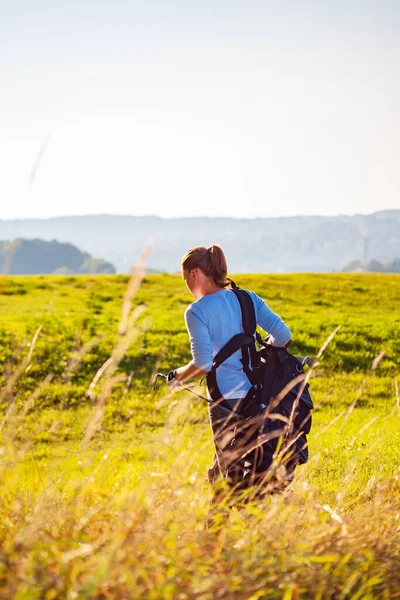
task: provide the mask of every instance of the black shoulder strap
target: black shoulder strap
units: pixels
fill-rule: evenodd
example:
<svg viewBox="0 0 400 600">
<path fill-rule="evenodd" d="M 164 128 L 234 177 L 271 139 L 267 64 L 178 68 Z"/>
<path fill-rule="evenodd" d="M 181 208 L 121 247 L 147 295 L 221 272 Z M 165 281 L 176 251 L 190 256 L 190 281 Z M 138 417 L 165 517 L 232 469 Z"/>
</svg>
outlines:
<svg viewBox="0 0 400 600">
<path fill-rule="evenodd" d="M 247 335 L 254 336 L 256 329 L 256 320 L 253 302 L 250 296 L 246 291 L 236 287 L 231 289 L 238 299 L 241 308 L 242 316 L 242 321 L 244 332 Z"/>
<path fill-rule="evenodd" d="M 236 284 L 232 280 L 232 290 L 238 299 L 240 305 L 242 316 L 242 323 L 244 332 L 234 336 L 228 342 L 217 354 L 214 358 L 211 371 L 207 374 L 207 383 L 211 398 L 215 401 L 221 401 L 222 395 L 218 387 L 216 379 L 216 369 L 237 350 L 241 349 L 242 353 L 242 363 L 244 372 L 253 386 L 257 384 L 259 378 L 257 370 L 261 365 L 260 359 L 257 352 L 254 335 L 256 331 L 256 320 L 254 306 L 251 296 L 244 290 L 237 288 Z M 251 369 L 248 365 L 251 360 Z"/>
<path fill-rule="evenodd" d="M 254 338 L 243 333 L 239 333 L 232 337 L 228 342 L 216 355 L 213 360 L 212 365 L 213 368 L 218 368 L 224 361 L 241 348 L 248 347 L 254 342 Z"/>
<path fill-rule="evenodd" d="M 253 342 L 249 347 L 251 366 L 252 371 L 254 371 L 260 367 L 260 358 L 257 352 L 254 336 L 256 332 L 256 317 L 253 302 L 251 296 L 244 290 L 236 287 L 232 289 L 239 301 L 242 313 L 242 323 L 245 334 L 250 336 L 253 338 Z M 248 362 L 249 364 L 247 349 L 245 357 L 242 350 L 242 362 L 244 370 L 253 385 L 254 379 L 254 375 L 251 371 L 249 375 Z"/>
</svg>

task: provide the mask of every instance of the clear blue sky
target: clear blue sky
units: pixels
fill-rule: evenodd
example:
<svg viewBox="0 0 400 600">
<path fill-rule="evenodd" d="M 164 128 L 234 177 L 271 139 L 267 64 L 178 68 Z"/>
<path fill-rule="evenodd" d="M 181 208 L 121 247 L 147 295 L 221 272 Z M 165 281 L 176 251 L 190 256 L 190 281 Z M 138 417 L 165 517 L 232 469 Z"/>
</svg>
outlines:
<svg viewBox="0 0 400 600">
<path fill-rule="evenodd" d="M 270 216 L 302 214 L 366 213 L 389 208 L 400 208 L 400 3 L 396 1 L 259 0 L 145 1 L 62 0 L 0 0 L 0 218 L 29 217 L 93 213 L 183 215 Z"/>
</svg>

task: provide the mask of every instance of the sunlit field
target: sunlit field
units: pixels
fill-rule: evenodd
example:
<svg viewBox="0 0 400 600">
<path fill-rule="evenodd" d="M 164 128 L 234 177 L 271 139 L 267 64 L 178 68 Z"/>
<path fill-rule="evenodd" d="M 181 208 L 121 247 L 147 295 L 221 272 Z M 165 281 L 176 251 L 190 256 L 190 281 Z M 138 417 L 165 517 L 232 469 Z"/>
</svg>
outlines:
<svg viewBox="0 0 400 600">
<path fill-rule="evenodd" d="M 182 313 L 192 299 L 179 276 L 104 276 L 74 276 L 0 277 L 0 429 L 0 598 L 23 600 L 51 599 L 213 599 L 400 598 L 400 397 L 399 386 L 400 318 L 400 287 L 398 275 L 237 275 L 236 284 L 259 293 L 293 330 L 292 354 L 314 356 L 337 327 L 309 381 L 315 407 L 308 465 L 299 467 L 290 491 L 232 509 L 227 519 L 224 505 L 213 507 L 214 518 L 208 529 L 205 525 L 212 495 L 206 477 L 213 453 L 206 404 L 185 391 L 172 394 L 161 383 L 155 392 L 150 385 L 154 374 L 185 364 L 191 357 Z"/>
</svg>

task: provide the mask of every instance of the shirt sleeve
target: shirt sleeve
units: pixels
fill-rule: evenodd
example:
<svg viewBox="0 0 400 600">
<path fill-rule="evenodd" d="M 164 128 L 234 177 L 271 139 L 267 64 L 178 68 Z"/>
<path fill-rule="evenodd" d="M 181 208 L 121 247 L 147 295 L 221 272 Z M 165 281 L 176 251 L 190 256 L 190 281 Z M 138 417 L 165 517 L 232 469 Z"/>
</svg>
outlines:
<svg viewBox="0 0 400 600">
<path fill-rule="evenodd" d="M 264 300 L 254 293 L 251 293 L 255 307 L 257 324 L 270 335 L 272 344 L 283 347 L 291 338 L 291 331 L 281 318 L 268 307 Z"/>
<path fill-rule="evenodd" d="M 188 331 L 191 351 L 194 364 L 197 368 L 207 371 L 211 370 L 213 357 L 212 352 L 212 342 L 208 326 L 204 319 L 204 316 L 191 305 L 185 310 L 185 323 Z"/>
</svg>

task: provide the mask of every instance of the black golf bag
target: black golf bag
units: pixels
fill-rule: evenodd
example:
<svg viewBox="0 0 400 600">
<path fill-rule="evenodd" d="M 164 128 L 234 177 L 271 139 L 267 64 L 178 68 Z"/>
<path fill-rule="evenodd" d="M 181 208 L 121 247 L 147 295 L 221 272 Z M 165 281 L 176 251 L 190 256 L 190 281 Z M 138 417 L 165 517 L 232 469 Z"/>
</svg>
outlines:
<svg viewBox="0 0 400 600">
<path fill-rule="evenodd" d="M 210 412 L 216 450 L 213 469 L 209 472 L 211 483 L 217 471 L 239 489 L 263 484 L 267 494 L 283 490 L 292 479 L 295 467 L 308 461 L 307 435 L 311 427 L 311 413 L 313 406 L 304 372 L 304 361 L 290 354 L 286 348 L 280 348 L 267 344 L 256 331 L 256 320 L 252 298 L 246 291 L 239 288 L 232 282 L 232 289 L 239 301 L 242 313 L 243 332 L 234 336 L 214 357 L 211 370 L 207 375 L 207 387 L 213 403 Z M 232 406 L 230 402 L 224 399 L 217 385 L 216 373 L 219 366 L 237 350 L 241 350 L 243 370 L 251 383 L 251 387 L 246 397 Z M 257 350 L 256 339 L 259 345 Z"/>
</svg>

